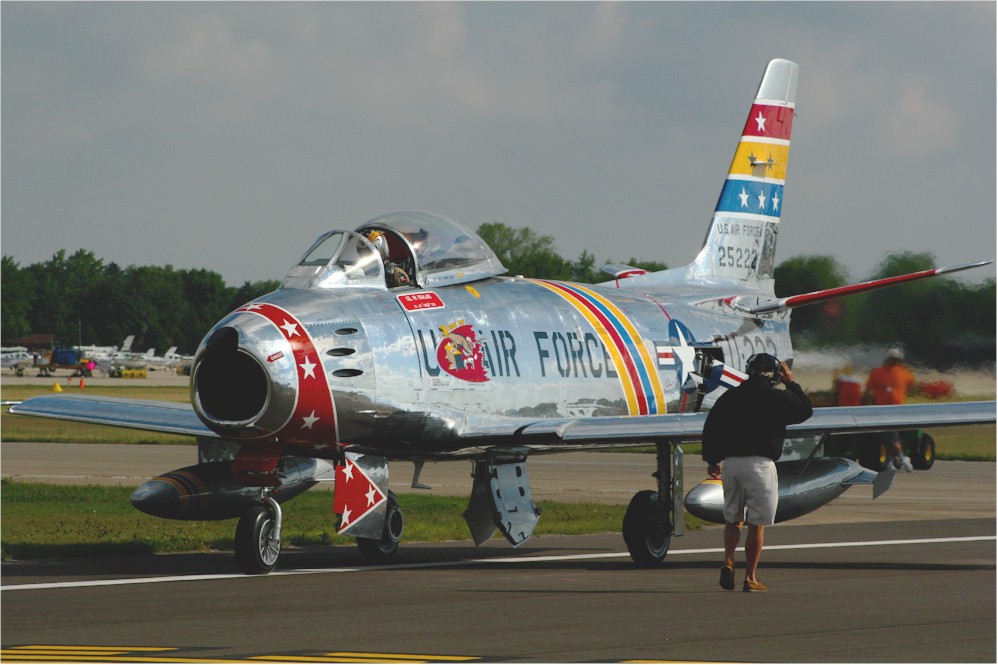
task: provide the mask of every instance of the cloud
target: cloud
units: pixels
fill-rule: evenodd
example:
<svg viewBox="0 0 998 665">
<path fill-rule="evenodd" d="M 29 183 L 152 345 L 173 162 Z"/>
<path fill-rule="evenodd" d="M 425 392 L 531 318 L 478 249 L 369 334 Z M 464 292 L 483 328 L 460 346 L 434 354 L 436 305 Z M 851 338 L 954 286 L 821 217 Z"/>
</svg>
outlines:
<svg viewBox="0 0 998 665">
<path fill-rule="evenodd" d="M 278 66 L 270 46 L 262 40 L 234 35 L 233 21 L 220 16 L 204 16 L 188 23 L 176 41 L 167 40 L 147 50 L 142 58 L 145 71 L 154 81 L 174 86 L 193 86 L 200 91 L 210 91 L 215 95 L 237 95 L 241 98 L 257 97 L 272 87 Z"/>
<path fill-rule="evenodd" d="M 958 132 L 958 115 L 956 110 L 936 95 L 930 94 L 927 83 L 920 79 L 907 79 L 899 84 L 896 92 L 889 97 L 893 101 L 884 111 L 879 124 L 881 141 L 886 148 L 901 156 L 926 157 L 950 151 L 955 145 Z"/>
</svg>

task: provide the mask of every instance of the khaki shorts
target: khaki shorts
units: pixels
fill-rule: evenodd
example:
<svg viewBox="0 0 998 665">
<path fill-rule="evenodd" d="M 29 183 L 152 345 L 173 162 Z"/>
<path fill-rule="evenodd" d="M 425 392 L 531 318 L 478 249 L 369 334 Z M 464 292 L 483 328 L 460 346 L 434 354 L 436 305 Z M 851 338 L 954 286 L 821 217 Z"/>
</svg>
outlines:
<svg viewBox="0 0 998 665">
<path fill-rule="evenodd" d="M 724 460 L 722 474 L 722 483 L 725 502 L 724 515 L 726 523 L 733 524 L 744 522 L 752 525 L 767 526 L 774 524 L 778 500 L 778 479 L 775 463 L 769 458 L 758 456 L 752 457 L 729 457 Z"/>
</svg>

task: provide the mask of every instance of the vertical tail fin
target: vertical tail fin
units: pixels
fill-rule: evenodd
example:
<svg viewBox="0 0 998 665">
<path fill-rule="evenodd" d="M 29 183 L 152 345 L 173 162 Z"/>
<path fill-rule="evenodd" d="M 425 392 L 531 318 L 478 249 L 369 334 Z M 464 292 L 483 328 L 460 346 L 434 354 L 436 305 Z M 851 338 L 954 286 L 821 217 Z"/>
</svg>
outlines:
<svg viewBox="0 0 998 665">
<path fill-rule="evenodd" d="M 782 207 L 799 68 L 797 64 L 787 60 L 776 59 L 769 62 L 761 81 L 720 195 L 701 251 L 690 267 L 689 277 L 701 281 L 720 279 L 754 283 L 772 279 L 778 230 Z"/>
</svg>

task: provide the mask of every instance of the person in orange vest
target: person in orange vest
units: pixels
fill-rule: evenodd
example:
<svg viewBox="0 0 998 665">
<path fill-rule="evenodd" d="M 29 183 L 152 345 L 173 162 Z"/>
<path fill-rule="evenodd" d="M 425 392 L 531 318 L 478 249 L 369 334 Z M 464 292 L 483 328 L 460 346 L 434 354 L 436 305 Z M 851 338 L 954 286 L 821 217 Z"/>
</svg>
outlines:
<svg viewBox="0 0 998 665">
<path fill-rule="evenodd" d="M 834 380 L 834 393 L 837 406 L 858 406 L 861 404 L 863 389 L 863 382 L 862 378 L 854 373 L 854 366 L 848 362 L 845 366 Z"/>
<path fill-rule="evenodd" d="M 899 348 L 891 348 L 888 353 L 883 365 L 871 370 L 865 386 L 874 403 L 878 405 L 889 405 L 904 404 L 909 391 L 916 381 L 911 371 L 904 365 L 904 353 Z M 884 432 L 884 442 L 895 466 L 908 472 L 912 471 L 912 466 L 909 458 L 903 454 L 899 431 Z"/>
</svg>

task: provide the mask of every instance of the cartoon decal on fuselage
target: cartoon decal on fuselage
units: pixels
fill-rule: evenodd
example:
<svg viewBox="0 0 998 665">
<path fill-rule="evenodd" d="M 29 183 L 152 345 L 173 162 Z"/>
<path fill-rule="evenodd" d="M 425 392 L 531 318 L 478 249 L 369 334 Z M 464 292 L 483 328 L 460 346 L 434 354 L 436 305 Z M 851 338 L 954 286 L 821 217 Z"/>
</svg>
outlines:
<svg viewBox="0 0 998 665">
<path fill-rule="evenodd" d="M 441 325 L 440 329 L 443 339 L 438 345 L 436 354 L 438 366 L 447 373 L 461 380 L 475 383 L 488 381 L 481 345 L 477 338 L 472 325 L 466 324 L 463 319 L 448 325 Z"/>
</svg>

